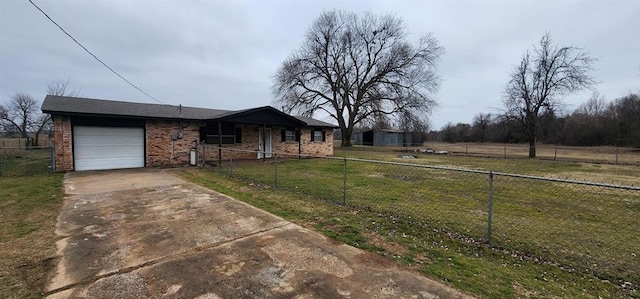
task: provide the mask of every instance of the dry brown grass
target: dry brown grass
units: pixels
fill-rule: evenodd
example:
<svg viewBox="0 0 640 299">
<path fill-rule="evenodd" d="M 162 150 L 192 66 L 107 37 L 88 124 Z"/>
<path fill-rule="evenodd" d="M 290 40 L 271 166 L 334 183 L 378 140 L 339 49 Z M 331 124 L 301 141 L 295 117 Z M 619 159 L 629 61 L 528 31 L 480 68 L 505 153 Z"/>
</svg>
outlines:
<svg viewBox="0 0 640 299">
<path fill-rule="evenodd" d="M 356 148 L 350 149 L 338 148 L 334 149 L 335 156 L 342 156 L 356 158 L 406 163 L 411 163 L 432 165 L 488 171 L 520 174 L 590 182 L 632 186 L 640 186 L 640 169 L 637 164 L 592 163 L 593 162 L 574 160 L 575 161 L 539 159 L 530 159 L 522 157 L 510 157 L 506 159 L 499 157 L 486 155 L 482 156 L 465 155 L 464 153 L 444 155 L 417 153 L 410 153 L 417 159 L 403 159 L 399 157 L 405 153 L 396 152 L 401 149 L 385 148 Z"/>
<path fill-rule="evenodd" d="M 537 158 L 548 160 L 587 162 L 628 165 L 640 165 L 640 149 L 636 148 L 606 146 L 582 147 L 561 146 L 540 144 L 536 146 L 537 154 Z M 352 150 L 377 151 L 418 151 L 422 149 L 430 149 L 436 151 L 446 151 L 454 155 L 462 155 L 482 157 L 519 158 L 527 158 L 529 153 L 529 146 L 525 144 L 480 143 L 451 143 L 436 141 L 425 142 L 422 147 L 386 147 L 354 146 Z M 340 141 L 334 141 L 334 148 L 340 148 Z"/>
<path fill-rule="evenodd" d="M 640 165 L 640 149 L 630 148 L 620 148 L 608 146 L 588 147 L 575 147 L 548 145 L 538 145 L 536 148 L 537 154 L 537 158 L 564 161 L 576 161 L 619 164 Z M 424 147 L 439 151 L 444 150 L 452 153 L 473 156 L 484 156 L 514 158 L 524 158 L 528 157 L 529 151 L 529 145 L 515 144 L 479 143 L 456 143 L 434 142 L 426 142 Z"/>
<path fill-rule="evenodd" d="M 60 210 L 62 197 L 62 175 L 58 174 L 50 175 L 13 177 L 3 177 L 0 181 L 0 253 L 0 298 L 41 298 L 48 275 L 55 265 L 55 244 L 57 237 L 54 233 L 56 218 Z"/>
</svg>

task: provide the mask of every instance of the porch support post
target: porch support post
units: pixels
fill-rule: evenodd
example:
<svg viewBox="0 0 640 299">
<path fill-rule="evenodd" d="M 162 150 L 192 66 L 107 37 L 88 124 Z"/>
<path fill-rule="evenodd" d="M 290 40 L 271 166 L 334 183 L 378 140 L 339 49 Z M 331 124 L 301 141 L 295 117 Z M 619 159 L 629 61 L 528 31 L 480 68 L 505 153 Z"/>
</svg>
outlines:
<svg viewBox="0 0 640 299">
<path fill-rule="evenodd" d="M 262 151 L 263 161 L 266 162 L 266 124 L 263 123 L 262 138 L 263 144 Z"/>
<path fill-rule="evenodd" d="M 219 135 L 218 142 L 218 166 L 219 168 L 222 164 L 222 126 L 221 121 L 218 121 L 218 137 Z"/>
<path fill-rule="evenodd" d="M 294 133 L 297 133 L 298 145 L 298 154 L 299 154 L 298 158 L 301 158 L 300 153 L 301 155 L 301 144 L 302 132 L 302 128 L 298 128 L 297 132 Z"/>
</svg>

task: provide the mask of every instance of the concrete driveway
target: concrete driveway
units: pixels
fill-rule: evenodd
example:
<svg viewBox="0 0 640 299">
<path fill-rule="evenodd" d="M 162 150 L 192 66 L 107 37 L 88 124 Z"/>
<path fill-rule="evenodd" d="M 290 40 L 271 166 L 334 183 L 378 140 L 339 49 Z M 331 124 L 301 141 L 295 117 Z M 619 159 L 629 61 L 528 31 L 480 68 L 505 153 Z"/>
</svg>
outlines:
<svg viewBox="0 0 640 299">
<path fill-rule="evenodd" d="M 379 256 L 342 244 L 227 196 L 187 182 L 156 169 L 67 173 L 64 183 L 66 194 L 63 210 L 58 219 L 56 231 L 62 238 L 57 244 L 60 259 L 47 291 L 48 298 L 315 298 L 464 298 L 468 296 L 447 286 L 402 269 Z"/>
</svg>

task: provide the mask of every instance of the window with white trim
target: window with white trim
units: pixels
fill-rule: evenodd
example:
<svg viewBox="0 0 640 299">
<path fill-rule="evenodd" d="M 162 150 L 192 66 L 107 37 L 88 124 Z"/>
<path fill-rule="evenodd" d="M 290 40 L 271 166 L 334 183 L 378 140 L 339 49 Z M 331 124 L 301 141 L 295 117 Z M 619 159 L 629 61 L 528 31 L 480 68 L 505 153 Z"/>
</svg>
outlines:
<svg viewBox="0 0 640 299">
<path fill-rule="evenodd" d="M 326 137 L 325 136 L 325 131 L 321 129 L 313 129 L 311 132 L 311 141 L 314 142 L 324 142 Z"/>
<path fill-rule="evenodd" d="M 299 131 L 294 128 L 286 128 L 281 130 L 281 141 L 284 142 L 295 142 L 299 141 Z"/>
</svg>

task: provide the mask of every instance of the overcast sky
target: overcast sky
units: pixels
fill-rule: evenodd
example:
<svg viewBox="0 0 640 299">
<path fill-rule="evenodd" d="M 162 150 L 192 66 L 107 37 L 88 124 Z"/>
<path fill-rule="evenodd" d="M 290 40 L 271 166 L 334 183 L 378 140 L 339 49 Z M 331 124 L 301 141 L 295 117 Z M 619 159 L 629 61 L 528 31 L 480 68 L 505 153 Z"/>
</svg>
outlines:
<svg viewBox="0 0 640 299">
<path fill-rule="evenodd" d="M 592 75 L 599 82 L 595 88 L 609 101 L 640 89 L 640 0 L 562 1 L 554 0 L 516 1 L 292 1 L 176 1 L 108 1 L 98 0 L 52 1 L 34 0 L 44 11 L 103 61 L 145 91 L 167 104 L 224 109 L 240 109 L 272 104 L 272 77 L 280 64 L 293 50 L 299 47 L 309 26 L 323 10 L 341 9 L 355 12 L 392 13 L 403 19 L 410 40 L 415 41 L 421 34 L 432 32 L 446 50 L 438 65 L 443 84 L 435 97 L 440 106 L 431 117 L 433 128 L 437 130 L 448 122 L 471 122 L 474 115 L 481 112 L 495 113 L 502 106 L 501 97 L 511 68 L 518 63 L 524 51 L 531 48 L 548 31 L 559 45 L 582 47 L 598 60 Z M 47 81 L 69 80 L 69 85 L 85 97 L 149 103 L 153 101 L 108 71 L 50 22 L 26 0 L 0 0 L 0 103 L 4 103 L 17 92 L 26 92 L 41 101 L 46 94 Z M 590 97 L 591 90 L 566 98 L 567 110 L 571 111 Z"/>
</svg>

